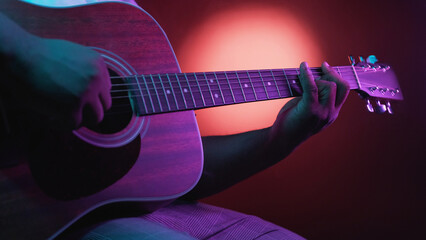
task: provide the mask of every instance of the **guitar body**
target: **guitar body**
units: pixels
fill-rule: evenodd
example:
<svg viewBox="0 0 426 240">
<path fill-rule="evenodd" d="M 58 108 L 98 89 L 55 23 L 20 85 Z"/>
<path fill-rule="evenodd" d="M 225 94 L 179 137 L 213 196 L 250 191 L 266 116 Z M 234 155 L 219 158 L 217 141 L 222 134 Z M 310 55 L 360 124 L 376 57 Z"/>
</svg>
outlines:
<svg viewBox="0 0 426 240">
<path fill-rule="evenodd" d="M 193 110 L 141 117 L 130 116 L 123 129 L 110 133 L 99 133 L 85 128 L 75 132 L 57 132 L 53 126 L 50 130 L 36 129 L 30 123 L 20 130 L 31 135 L 27 157 L 20 164 L 0 169 L 0 239 L 43 239 L 56 236 L 71 224 L 90 211 L 104 205 L 121 202 L 139 202 L 142 209 L 151 210 L 173 200 L 187 192 L 195 186 L 201 176 L 203 159 L 201 139 Z M 46 8 L 11 0 L 2 1 L 0 10 L 26 30 L 41 37 L 63 39 L 92 47 L 103 55 L 109 68 L 118 75 L 180 72 L 174 53 L 163 31 L 152 17 L 140 8 L 121 3 L 101 3 L 69 8 Z M 9 105 L 4 100 L 3 105 Z"/>
</svg>

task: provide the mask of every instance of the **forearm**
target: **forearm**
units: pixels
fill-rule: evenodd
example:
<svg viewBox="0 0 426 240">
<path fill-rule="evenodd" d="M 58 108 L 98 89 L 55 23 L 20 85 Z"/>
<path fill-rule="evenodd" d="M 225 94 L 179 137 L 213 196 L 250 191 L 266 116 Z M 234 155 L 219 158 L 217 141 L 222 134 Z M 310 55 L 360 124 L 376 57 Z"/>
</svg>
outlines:
<svg viewBox="0 0 426 240">
<path fill-rule="evenodd" d="M 0 59 L 2 63 L 0 67 L 3 73 L 9 76 L 17 77 L 16 75 L 20 75 L 19 77 L 25 73 L 29 60 L 31 60 L 31 54 L 32 50 L 38 39 L 36 36 L 29 33 L 23 29 L 17 24 L 7 17 L 7 16 L 0 12 Z M 9 78 L 1 78 L 0 83 L 2 85 L 6 83 L 6 81 L 10 82 L 12 80 Z"/>
<path fill-rule="evenodd" d="M 299 144 L 328 126 L 335 120 L 348 94 L 350 87 L 325 61 L 321 67 L 324 74 L 320 79 L 315 80 L 313 75 L 306 62 L 300 65 L 300 82 L 303 90 L 302 97 L 295 98 L 288 102 L 280 111 L 275 122 L 271 128 L 230 136 L 216 137 L 208 137 L 203 139 L 205 166 L 201 180 L 194 190 L 189 193 L 186 197 L 195 199 L 207 196 L 223 190 L 232 185 L 280 161 L 293 151 Z"/>
<path fill-rule="evenodd" d="M 298 144 L 290 139 L 283 139 L 279 141 L 273 140 L 271 134 L 271 128 L 264 129 L 228 136 L 217 136 L 203 137 L 204 159 L 204 167 L 202 176 L 196 187 L 184 197 L 191 199 L 197 199 L 217 193 L 275 164 L 290 154 Z"/>
</svg>

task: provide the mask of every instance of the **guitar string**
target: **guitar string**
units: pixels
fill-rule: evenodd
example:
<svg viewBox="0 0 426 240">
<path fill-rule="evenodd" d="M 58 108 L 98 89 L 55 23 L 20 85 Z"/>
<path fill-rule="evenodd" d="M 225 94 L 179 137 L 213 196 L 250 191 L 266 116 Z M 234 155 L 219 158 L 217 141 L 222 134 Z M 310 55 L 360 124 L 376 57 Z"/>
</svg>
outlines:
<svg viewBox="0 0 426 240">
<path fill-rule="evenodd" d="M 200 79 L 204 81 L 205 80 L 204 73 L 200 73 L 198 72 L 196 73 L 172 73 L 152 74 L 140 75 L 118 76 L 110 77 L 110 79 L 136 79 L 153 76 L 154 77 L 158 79 L 159 79 L 158 75 L 162 78 L 167 78 L 167 76 L 173 76 L 173 80 L 169 80 L 173 83 L 178 82 L 174 79 L 178 76 L 179 77 L 184 77 L 185 75 L 191 77 L 195 75 L 193 74 L 203 74 L 203 76 L 196 75 L 201 78 Z M 206 80 L 214 79 L 223 80 L 227 80 L 231 79 L 235 80 L 240 79 L 249 78 L 248 75 L 250 74 L 244 74 L 244 76 L 238 75 L 234 73 L 226 73 L 231 75 L 231 77 L 227 77 L 215 78 L 216 77 L 209 78 Z M 250 75 L 250 78 L 259 77 L 286 77 L 284 76 L 290 77 L 299 76 L 299 74 L 279 74 L 263 75 L 256 74 L 256 76 Z M 340 71 L 340 75 L 346 74 L 349 75 L 354 75 L 352 71 Z M 317 76 L 322 76 L 322 72 L 313 72 L 313 75 L 319 77 Z M 187 80 L 194 82 L 195 78 L 191 79 L 191 78 Z M 220 72 L 216 73 L 219 74 L 223 74 Z M 177 78 L 181 81 L 183 79 Z M 208 74 L 214 74 L 212 73 L 205 73 Z M 126 84 L 122 84 L 120 85 L 124 85 Z M 362 73 L 364 72 L 359 72 Z M 120 84 L 115 84 L 118 85 Z"/>
<path fill-rule="evenodd" d="M 261 83 L 268 82 L 265 79 L 272 81 L 274 81 L 274 78 L 283 78 L 283 80 L 286 80 L 285 77 L 290 78 L 291 76 L 291 80 L 299 80 L 299 75 L 273 75 L 263 76 L 257 75 L 259 76 L 253 76 L 247 77 L 249 76 L 233 77 L 235 76 L 224 78 L 218 78 L 220 77 L 208 79 L 202 77 L 195 79 L 187 79 L 192 83 L 204 83 L 205 81 L 214 80 L 234 81 L 235 83 L 239 83 L 240 80 L 249 80 L 254 79 L 262 81 L 256 81 L 253 83 Z M 158 77 L 158 75 L 144 75 L 136 77 L 111 77 L 117 79 L 124 79 L 135 78 L 133 79 L 140 78 L 142 81 L 142 78 L 153 77 L 157 80 L 167 83 L 175 83 L 182 82 L 184 79 L 174 77 L 173 80 L 163 80 L 163 78 L 167 78 L 167 75 Z M 112 86 L 137 86 L 139 83 L 113 83 Z M 340 76 L 349 78 L 352 77 L 355 79 L 353 73 L 349 74 L 343 73 L 345 74 L 340 74 Z M 314 77 L 319 77 L 322 75 L 313 74 Z M 346 80 L 352 80 L 351 78 Z M 226 82 L 222 84 L 228 84 Z M 182 73 L 181 77 L 184 75 Z M 208 85 L 203 85 L 206 86 Z"/>
<path fill-rule="evenodd" d="M 127 113 L 131 113 L 140 116 L 145 116 L 155 114 L 160 114 L 164 113 L 190 110 L 194 110 L 212 107 L 219 106 L 230 105 L 235 104 L 252 102 L 259 101 L 274 100 L 293 97 L 292 96 L 284 97 L 280 97 L 276 96 L 278 97 L 265 98 L 255 100 L 254 97 L 252 101 L 243 101 L 239 102 L 239 101 L 235 102 L 227 101 L 219 103 L 215 103 L 203 105 L 201 104 L 197 104 L 194 106 L 183 106 L 180 108 L 166 109 L 165 111 L 161 112 L 157 112 L 151 111 L 145 112 L 143 111 L 138 114 L 133 109 L 129 109 L 132 105 L 133 104 L 125 104 L 118 106 L 114 106 L 114 110 L 111 109 L 105 112 L 105 115 L 113 115 Z M 124 108 L 125 106 L 128 110 L 122 111 L 118 111 L 117 107 L 118 108 Z M 195 101 L 201 102 L 200 98 L 195 98 Z M 228 96 L 232 96 L 230 95 L 225 95 Z M 146 107 L 149 108 L 149 106 Z"/>
<path fill-rule="evenodd" d="M 272 81 L 274 77 L 297 77 L 290 80 L 298 80 L 298 75 L 271 75 L 263 76 L 259 75 L 257 76 L 242 76 L 234 77 L 234 76 L 226 78 L 213 78 L 210 80 L 216 79 L 218 80 L 237 81 L 236 83 L 238 84 L 240 80 L 245 80 L 249 79 L 254 78 L 258 79 L 265 78 Z M 160 78 L 158 75 L 148 75 L 120 77 L 111 77 L 111 79 L 132 79 L 132 78 L 136 80 L 151 76 L 163 82 L 168 83 L 174 83 L 181 82 L 182 79 L 174 77 L 173 80 L 166 81 L 162 78 L 167 78 L 170 74 L 160 74 Z M 111 86 L 138 86 L 140 83 L 116 83 Z M 341 71 L 339 75 L 343 77 L 354 77 L 353 72 L 349 72 L 350 71 L 344 72 Z M 196 83 L 198 87 L 200 81 L 197 79 L 187 79 L 191 83 Z M 206 79 L 201 76 L 200 77 L 201 82 L 211 79 Z M 321 75 L 314 73 L 313 74 L 314 77 L 320 77 Z M 189 74 L 191 73 L 184 73 L 190 76 L 195 73 Z M 257 81 L 253 83 L 264 82 L 266 81 Z M 180 73 L 180 78 L 185 75 Z M 366 72 L 361 72 L 358 75 L 362 74 Z M 202 86 L 208 86 L 206 85 L 199 85 Z M 349 74 L 345 74 L 348 72 Z M 171 74 L 174 75 L 176 74 Z M 351 80 L 353 79 L 348 79 Z"/>
<path fill-rule="evenodd" d="M 194 85 L 188 86 L 188 88 L 193 87 L 194 87 L 203 86 L 201 87 L 210 86 L 214 91 L 218 90 L 220 93 L 221 89 L 223 89 L 231 91 L 234 90 L 239 91 L 246 88 L 266 88 L 264 87 L 272 88 L 276 89 L 277 91 L 281 90 L 277 87 L 284 87 L 284 90 L 287 89 L 287 83 L 283 81 L 281 82 L 277 82 L 277 84 L 275 84 L 275 88 L 273 84 L 266 86 L 267 85 L 264 86 L 264 82 L 262 81 L 251 81 L 254 83 L 262 83 L 262 85 L 260 86 L 255 86 L 249 87 L 245 86 L 244 88 L 238 87 L 233 88 L 229 88 L 226 83 L 222 84 L 219 90 L 219 85 L 215 84 L 208 85 L 206 84 L 198 84 L 195 86 Z M 124 89 L 123 89 L 121 90 L 111 90 L 112 93 L 127 93 L 124 95 L 116 95 L 112 98 L 118 98 L 126 96 L 127 98 L 127 94 L 131 91 L 135 91 L 140 89 Z M 157 88 L 154 83 L 147 83 L 148 87 L 148 89 L 144 88 L 141 89 L 142 90 L 148 91 L 157 89 Z M 179 93 L 183 89 L 177 86 L 173 86 L 170 88 L 166 87 L 166 90 L 172 90 L 174 95 L 175 90 L 179 91 Z M 300 81 L 296 81 L 299 79 L 294 78 L 289 80 L 293 81 L 292 82 L 291 85 L 295 85 L 296 86 L 300 85 Z M 357 87 L 356 83 L 350 83 L 348 84 L 352 87 L 353 86 Z M 201 91 L 193 90 L 191 88 L 191 92 L 199 92 Z M 235 83 L 231 83 L 237 85 L 239 83 L 237 82 Z M 276 91 L 270 89 L 266 91 Z M 139 95 L 132 95 L 135 96 L 141 96 Z M 205 90 L 201 90 L 203 91 L 207 91 L 207 89 Z M 369 85 L 373 85 L 375 84 L 371 84 Z M 162 95 L 164 94 L 160 94 L 158 95 Z M 172 92 L 168 93 L 171 94 Z"/>
<path fill-rule="evenodd" d="M 218 89 L 214 89 L 214 91 L 204 90 L 199 91 L 197 90 L 191 90 L 192 94 L 209 95 L 204 93 L 218 92 L 222 96 L 229 93 L 232 94 L 238 94 L 238 96 L 244 96 L 248 94 L 254 94 L 254 92 L 261 94 L 265 92 L 263 86 L 259 86 L 249 87 L 241 89 L 240 88 L 236 89 L 232 89 L 226 86 L 222 86 L 222 90 Z M 162 99 L 166 99 L 166 96 L 178 96 L 179 99 L 184 97 L 186 95 L 181 92 L 179 88 L 172 88 L 169 94 L 157 93 Z M 267 86 L 275 90 L 267 89 L 268 93 L 276 93 L 280 96 L 283 91 L 288 94 L 290 90 L 288 89 L 286 85 L 281 85 L 276 88 L 273 86 Z M 127 95 L 116 95 L 111 98 L 114 99 L 119 99 L 140 97 L 144 98 L 149 96 L 145 95 L 137 95 L 139 94 L 128 95 L 129 91 L 126 91 Z M 295 82 L 291 87 L 296 90 L 302 90 L 304 89 Z M 350 89 L 356 89 L 358 85 L 352 84 Z M 143 89 L 147 94 L 148 91 L 149 90 Z M 177 93 L 175 93 L 175 89 Z"/>
<path fill-rule="evenodd" d="M 216 91 L 220 93 L 224 96 L 232 96 L 232 94 L 237 94 L 242 96 L 245 95 L 250 94 L 254 94 L 253 92 L 253 88 L 256 90 L 260 89 L 260 91 L 256 91 L 256 93 L 262 94 L 267 92 L 270 94 L 274 94 L 274 93 L 278 94 L 284 90 L 286 93 L 290 93 L 289 89 L 285 88 L 286 89 L 278 89 L 271 85 L 272 86 L 267 86 L 273 88 L 274 88 L 274 90 L 268 89 L 270 90 L 265 91 L 263 86 L 258 86 L 243 88 L 244 89 L 238 88 L 238 90 L 236 91 L 231 91 L 237 89 L 226 88 L 222 85 L 222 90 L 218 89 L 214 89 L 213 91 L 206 89 L 201 91 L 197 90 L 192 91 L 192 93 L 199 94 L 208 95 L 210 94 L 203 94 L 205 93 L 216 92 Z M 141 97 L 148 97 L 147 95 L 143 96 L 144 95 L 133 95 L 129 96 L 127 95 L 123 95 L 121 96 L 115 96 L 111 98 L 116 99 L 124 98 Z M 303 91 L 303 88 L 296 83 L 294 83 L 292 87 L 292 88 L 296 90 Z M 165 94 L 161 92 L 157 95 L 162 97 L 167 96 L 173 96 L 172 92 Z M 353 84 L 351 88 L 352 89 L 356 89 L 357 85 Z M 279 86 L 283 86 L 287 87 L 286 85 L 281 85 Z M 180 97 L 182 97 L 182 94 L 179 94 Z M 247 91 L 243 90 L 245 89 L 249 89 Z M 173 88 L 176 89 L 180 89 L 178 88 Z M 211 97 L 208 98 L 211 99 Z M 147 89 L 142 89 L 145 90 Z M 292 96 L 287 96 L 290 97 Z"/>
<path fill-rule="evenodd" d="M 225 102 L 219 100 L 219 102 L 212 99 L 210 100 L 212 101 L 207 103 L 209 104 L 201 104 L 201 98 L 196 96 L 194 97 L 195 101 L 195 105 L 193 106 L 187 106 L 180 108 L 170 108 L 167 110 L 160 113 L 167 112 L 172 112 L 182 110 L 189 110 L 194 109 L 192 110 L 203 108 L 217 106 L 227 105 L 231 104 L 249 102 L 266 100 L 270 100 L 283 98 L 292 97 L 291 95 L 283 96 L 278 95 L 278 92 L 276 92 L 275 95 L 269 95 L 272 97 L 266 97 L 266 95 L 258 99 L 252 98 L 251 100 L 247 101 L 234 101 L 230 100 L 232 95 L 227 93 L 222 94 L 226 98 Z M 116 114 L 117 112 L 117 107 L 122 108 L 131 106 L 131 104 L 122 104 L 118 105 L 114 105 L 114 111 L 110 111 L 106 114 L 111 114 L 109 113 Z M 241 96 L 243 96 L 243 93 L 234 93 L 234 95 Z M 145 112 L 145 115 L 152 114 L 156 112 L 151 112 L 147 111 L 149 112 Z M 249 96 L 253 95 L 253 93 L 246 93 L 245 96 Z M 161 102 L 161 100 L 159 104 L 157 101 L 156 106 L 158 107 Z M 129 111 L 124 111 L 127 112 L 133 112 L 133 110 Z M 301 92 L 301 88 L 297 86 Z M 197 93 L 201 95 L 200 91 Z M 153 107 L 152 105 L 151 108 Z"/>
<path fill-rule="evenodd" d="M 239 92 L 234 92 L 234 94 L 241 95 L 241 96 L 246 95 L 254 95 L 253 90 L 253 88 L 249 88 L 250 92 L 243 91 Z M 130 97 L 126 95 L 127 96 L 117 97 L 112 97 L 113 99 L 124 98 L 143 97 L 149 97 L 147 96 L 136 95 L 130 96 Z M 232 96 L 232 92 L 230 95 L 231 90 L 230 88 L 224 90 L 230 90 L 228 91 L 222 91 L 223 96 L 228 97 Z M 296 84 L 292 87 L 292 88 L 301 92 L 304 91 L 302 87 Z M 201 92 L 199 91 L 191 91 L 195 94 L 199 94 L 201 97 L 202 92 L 208 92 L 208 90 L 202 90 Z M 280 96 L 278 91 L 272 91 L 269 93 L 273 94 L 274 93 L 278 93 L 277 98 L 283 97 L 283 96 Z M 264 89 L 263 86 L 256 86 L 255 89 Z M 164 97 L 168 95 L 161 94 L 163 93 L 157 95 Z M 194 97 L 195 100 L 201 100 L 201 98 L 198 98 Z M 261 94 L 265 91 L 259 91 L 257 93 Z M 376 86 L 373 84 L 367 84 L 370 86 Z M 285 97 L 293 97 L 289 95 L 288 96 L 284 96 L 285 99 Z M 288 89 L 286 94 L 290 93 Z M 180 95 L 182 98 L 183 99 L 183 95 Z M 253 99 L 254 102 L 257 99 Z M 210 99 L 212 99 L 211 96 Z M 155 102 L 158 103 L 158 102 L 159 101 Z M 352 88 L 355 89 L 357 88 Z"/>
<path fill-rule="evenodd" d="M 238 76 L 242 73 L 238 73 L 234 72 L 237 77 L 219 78 L 215 78 L 218 80 L 225 80 L 225 79 L 229 82 L 233 80 L 236 81 L 235 84 L 239 84 L 241 80 L 250 80 L 255 79 L 250 83 L 262 83 L 262 86 L 254 86 L 253 84 L 250 90 L 253 93 L 248 93 L 241 88 L 241 93 L 237 93 L 240 89 L 235 93 L 233 92 L 237 89 L 227 88 L 221 85 L 221 88 L 227 90 L 232 94 L 229 94 L 220 89 L 218 91 L 224 99 L 217 104 L 214 98 L 210 97 L 213 105 L 202 104 L 205 106 L 197 106 L 194 103 L 194 108 L 206 107 L 218 105 L 224 105 L 228 104 L 237 103 L 237 101 L 225 101 L 225 97 L 229 98 L 230 96 L 234 97 L 233 95 L 235 94 L 243 96 L 247 94 L 255 94 L 255 92 L 262 94 L 265 89 L 265 95 L 268 90 L 266 88 L 265 82 L 268 82 L 268 80 L 274 80 L 274 77 L 280 78 L 281 77 L 289 77 L 285 75 L 279 75 L 275 76 L 272 71 L 271 74 L 272 75 L 264 76 L 260 73 L 255 76 L 250 76 L 250 72 L 245 72 L 245 77 L 241 76 L 241 77 Z M 146 76 L 155 76 L 156 80 L 160 80 L 161 82 L 170 83 L 171 89 L 173 92 L 173 96 L 176 98 L 174 91 L 177 88 L 181 91 L 183 90 L 175 86 L 175 87 L 171 86 L 171 82 L 175 83 L 182 79 L 180 79 L 176 75 L 177 81 L 170 81 L 172 80 L 167 81 L 163 81 L 162 77 L 168 77 L 170 74 L 159 74 L 157 75 L 148 75 L 142 76 L 142 78 Z M 258 100 L 264 100 L 282 98 L 280 92 L 279 86 L 285 86 L 286 83 L 283 81 L 278 81 L 284 84 L 277 84 L 277 81 L 275 85 L 276 87 L 276 91 L 272 91 L 271 94 L 277 94 L 276 96 L 268 97 L 261 99 L 253 99 L 253 101 Z M 197 86 L 192 87 L 203 86 L 216 87 L 216 84 L 200 84 L 197 78 L 196 73 L 181 73 L 179 74 L 182 78 L 185 74 L 190 75 L 194 75 L 196 79 L 191 79 L 190 83 L 196 82 Z M 342 71 L 340 69 L 338 74 L 343 77 L 348 74 L 342 74 L 342 73 L 351 72 L 349 75 L 353 77 L 353 71 Z M 296 80 L 297 81 L 299 80 L 299 76 L 294 74 L 287 74 L 291 77 L 290 80 L 292 81 Z M 191 91 L 195 94 L 200 94 L 200 96 L 204 96 L 203 92 L 209 92 L 211 95 L 210 91 L 204 90 L 199 89 L 202 91 Z M 175 100 L 176 108 L 178 109 L 172 109 L 169 105 L 169 111 L 173 111 L 180 110 L 178 105 L 179 101 Z M 143 90 L 147 91 L 151 90 L 156 89 L 155 84 L 156 83 L 152 83 L 153 88 L 143 89 Z M 299 87 L 300 82 L 292 83 L 293 87 Z M 168 101 L 166 94 L 157 94 Z M 112 77 L 116 79 L 130 78 L 128 77 L 117 76 L 119 77 Z M 209 79 L 203 78 L 201 75 L 200 77 L 201 83 Z M 115 86 L 121 86 L 125 85 L 130 86 L 127 84 L 115 84 Z M 145 97 L 140 95 L 134 95 L 130 97 Z M 367 71 L 362 71 L 357 74 L 368 73 Z M 156 103 L 157 107 L 162 103 L 160 101 Z M 123 104 L 119 106 L 128 106 L 132 104 Z M 154 111 L 154 105 L 151 102 L 151 107 Z M 126 89 L 122 91 L 127 93 L 130 91 Z M 262 88 L 261 92 L 254 90 Z M 313 72 L 314 77 L 318 73 Z M 198 101 L 200 99 L 195 98 L 195 101 Z M 139 85 L 138 83 L 136 84 L 129 84 L 131 85 Z M 182 99 L 184 100 L 183 92 L 182 94 Z M 138 78 L 138 76 L 133 76 L 134 78 Z M 275 86 L 267 85 L 270 87 L 274 87 Z M 226 77 L 226 72 L 223 72 L 225 75 Z M 219 89 L 219 82 L 217 85 Z M 148 107 L 144 104 L 146 109 Z M 191 89 L 190 85 L 187 86 Z M 124 97 L 129 98 L 127 95 Z M 256 81 L 257 79 L 262 81 Z M 184 109 L 187 109 L 186 105 Z M 115 98 L 120 98 L 118 97 L 112 97 Z M 283 91 L 283 89 L 280 90 Z M 117 107 L 117 105 L 114 106 Z M 275 70 L 270 70 L 273 71 Z M 171 74 L 174 75 L 176 74 Z M 117 92 L 120 90 L 116 91 Z"/>
<path fill-rule="evenodd" d="M 279 72 L 281 75 L 283 71 L 286 71 L 286 74 L 291 71 L 300 72 L 300 68 L 288 68 L 284 69 L 272 69 L 250 70 L 243 70 L 229 71 L 207 72 L 201 72 L 179 73 L 160 73 L 160 75 L 173 75 L 178 74 L 182 75 L 185 74 L 189 75 L 198 74 L 215 74 L 213 73 L 219 74 L 223 73 L 230 74 L 241 74 L 254 73 L 258 74 L 259 72 L 263 73 L 278 72 Z M 342 66 L 340 67 L 333 67 L 335 71 L 337 70 L 340 72 L 350 72 L 354 73 L 352 67 L 348 66 Z M 117 78 L 128 78 L 133 77 L 135 78 L 144 76 L 155 75 L 153 74 L 145 74 L 147 75 L 142 74 L 142 75 L 117 76 L 111 77 L 112 79 Z M 322 73 L 322 72 L 321 68 L 311 68 L 312 73 L 317 72 Z M 362 69 L 364 71 L 359 71 L 359 73 L 364 72 L 370 68 L 355 67 L 356 70 L 360 70 Z M 341 71 L 344 70 L 346 71 Z M 157 75 L 159 74 L 154 74 Z"/>
<path fill-rule="evenodd" d="M 295 75 L 300 75 L 296 73 L 300 71 L 297 67 L 293 69 L 273 69 L 251 70 L 244 70 L 230 71 L 208 72 L 201 72 L 179 73 L 158 73 L 163 76 L 170 75 L 179 75 L 183 76 L 184 74 L 191 76 L 195 74 L 201 74 L 199 75 L 210 74 L 225 74 L 238 75 L 242 74 L 246 75 L 252 73 L 259 74 L 259 70 L 263 74 L 273 72 L 278 72 L 278 74 L 282 74 L 284 70 L 287 71 L 284 75 L 279 75 L 281 76 L 290 75 L 288 76 Z M 110 77 L 111 79 L 132 78 L 139 78 L 145 76 L 156 76 L 159 74 L 143 74 L 141 75 L 116 76 Z M 357 74 L 364 73 L 368 71 L 374 72 L 381 71 L 373 68 L 369 68 L 355 67 Z M 348 73 L 348 72 L 353 74 L 353 68 L 344 66 L 346 67 L 336 67 L 339 73 Z M 312 74 L 318 73 L 322 74 L 322 70 L 318 68 L 311 68 Z M 296 74 L 289 73 L 295 70 Z"/>
<path fill-rule="evenodd" d="M 281 84 L 279 85 L 270 85 L 266 86 L 267 90 L 264 91 L 265 86 L 256 86 L 240 88 L 230 88 L 225 85 L 221 86 L 221 89 L 219 89 L 218 84 L 210 87 L 218 87 L 211 90 L 207 89 L 203 89 L 200 91 L 196 89 L 191 91 L 193 93 L 197 93 L 204 92 L 208 93 L 213 92 L 217 92 L 221 93 L 226 91 L 235 93 L 236 92 L 243 92 L 248 95 L 253 89 L 264 89 L 261 91 L 255 91 L 260 93 L 267 92 L 272 92 L 289 91 L 287 84 Z M 129 97 L 128 93 L 132 91 L 138 91 L 138 89 L 133 90 L 118 90 L 113 92 L 114 94 L 113 99 L 125 98 Z M 181 88 L 177 87 L 169 88 L 164 89 L 171 91 L 166 94 L 160 92 L 160 93 L 156 94 L 160 96 L 176 95 L 175 90 L 181 95 Z M 292 88 L 298 87 L 298 88 L 303 89 L 302 87 L 299 87 L 299 83 L 290 83 L 292 86 Z M 148 89 L 144 88 L 141 90 L 146 92 L 150 91 L 154 91 L 154 88 L 150 88 Z M 350 85 L 350 89 L 356 89 L 358 85 L 354 84 Z M 144 95 L 136 95 L 132 94 L 131 97 L 140 97 L 140 96 L 144 97 Z M 119 95 L 115 93 L 127 93 Z M 195 89 L 198 86 L 194 86 Z M 282 87 L 277 89 L 276 87 Z M 250 89 L 246 91 L 244 89 Z M 208 85 L 203 85 L 206 86 Z"/>
<path fill-rule="evenodd" d="M 191 83 L 195 83 L 194 85 L 190 84 L 187 88 L 193 87 L 197 88 L 198 86 L 203 87 L 207 87 L 207 86 L 215 88 L 215 87 L 219 88 L 224 88 L 228 90 L 231 89 L 242 89 L 241 87 L 229 88 L 225 88 L 230 84 L 239 85 L 242 80 L 252 80 L 251 83 L 255 84 L 261 83 L 262 86 L 252 86 L 255 87 L 265 87 L 284 86 L 288 84 L 287 81 L 280 81 L 280 79 L 273 81 L 273 79 L 268 79 L 265 77 L 252 77 L 250 78 L 229 78 L 225 80 L 229 80 L 223 83 L 215 84 L 208 84 L 204 83 L 206 79 L 200 79 L 203 81 L 190 81 Z M 161 87 L 156 87 L 155 83 L 147 82 L 148 88 L 141 87 L 142 89 L 147 91 L 154 90 Z M 111 90 L 111 93 L 127 93 L 130 91 L 135 91 L 140 89 L 118 89 L 116 90 Z M 138 87 L 141 85 L 137 83 L 129 83 L 127 84 L 112 84 L 113 87 L 127 86 L 131 87 L 134 86 Z M 288 78 L 288 80 L 293 81 L 289 84 L 296 84 L 296 85 L 300 84 L 299 78 Z M 182 88 L 176 85 L 171 87 L 165 87 L 165 89 L 177 89 L 180 91 Z M 159 80 L 168 85 L 169 81 L 163 81 L 157 78 L 156 80 Z M 267 82 L 267 86 L 263 86 Z M 269 83 L 274 82 L 274 85 Z M 177 83 L 175 82 L 169 82 L 172 83 Z M 280 77 L 279 75 L 275 77 Z M 248 82 L 243 84 L 248 84 Z M 351 85 L 351 81 L 349 84 Z M 355 82 L 352 84 L 356 84 Z M 247 88 L 247 86 L 244 87 Z"/>
</svg>

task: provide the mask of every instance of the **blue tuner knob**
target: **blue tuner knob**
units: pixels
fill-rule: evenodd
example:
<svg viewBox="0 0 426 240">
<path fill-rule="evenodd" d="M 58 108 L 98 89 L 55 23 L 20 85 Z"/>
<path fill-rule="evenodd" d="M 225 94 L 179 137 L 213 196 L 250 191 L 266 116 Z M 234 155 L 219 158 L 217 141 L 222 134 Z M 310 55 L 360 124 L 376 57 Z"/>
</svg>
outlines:
<svg viewBox="0 0 426 240">
<path fill-rule="evenodd" d="M 372 64 L 376 64 L 374 63 L 378 62 L 378 60 L 376 56 L 375 55 L 372 55 L 368 56 L 366 60 L 368 62 L 366 63 Z"/>
</svg>

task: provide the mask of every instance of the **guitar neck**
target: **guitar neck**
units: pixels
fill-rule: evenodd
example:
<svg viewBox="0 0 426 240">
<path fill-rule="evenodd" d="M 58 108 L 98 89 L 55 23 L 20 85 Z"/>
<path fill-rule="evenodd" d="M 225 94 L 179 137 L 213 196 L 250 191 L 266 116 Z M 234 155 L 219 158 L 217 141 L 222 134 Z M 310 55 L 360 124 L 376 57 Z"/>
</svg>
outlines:
<svg viewBox="0 0 426 240">
<path fill-rule="evenodd" d="M 213 72 L 179 73 L 153 74 L 126 77 L 127 86 L 132 86 L 126 90 L 114 89 L 114 82 L 112 93 L 113 98 L 130 97 L 133 107 L 135 113 L 139 115 L 146 115 L 179 111 L 186 110 L 193 110 L 211 107 L 267 100 L 277 99 L 300 96 L 302 91 L 300 83 L 298 67 L 290 69 L 254 70 Z M 349 66 L 344 66 L 340 67 L 333 67 L 339 75 L 343 77 L 349 84 L 352 89 L 359 89 L 359 83 L 355 67 Z M 313 74 L 315 78 L 323 74 L 320 68 L 311 68 Z"/>
</svg>

